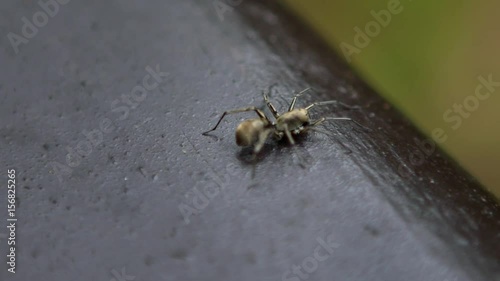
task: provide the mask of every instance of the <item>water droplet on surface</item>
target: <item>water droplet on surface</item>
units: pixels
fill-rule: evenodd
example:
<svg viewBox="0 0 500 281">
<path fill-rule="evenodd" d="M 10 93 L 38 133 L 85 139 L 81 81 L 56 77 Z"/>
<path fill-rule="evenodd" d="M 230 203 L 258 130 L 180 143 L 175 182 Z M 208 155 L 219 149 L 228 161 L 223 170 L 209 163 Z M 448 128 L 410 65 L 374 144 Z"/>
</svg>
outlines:
<svg viewBox="0 0 500 281">
<path fill-rule="evenodd" d="M 138 167 L 138 170 L 141 174 L 142 175 L 145 177 L 146 177 L 146 172 L 144 168 L 145 167 L 140 166 L 142 167 Z"/>
</svg>

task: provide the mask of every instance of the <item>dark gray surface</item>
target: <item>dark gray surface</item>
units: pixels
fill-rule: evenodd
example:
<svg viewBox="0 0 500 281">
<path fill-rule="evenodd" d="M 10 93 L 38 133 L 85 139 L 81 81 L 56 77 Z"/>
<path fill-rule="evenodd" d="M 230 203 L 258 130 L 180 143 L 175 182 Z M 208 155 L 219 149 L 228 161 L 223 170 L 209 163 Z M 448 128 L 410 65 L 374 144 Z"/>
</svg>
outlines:
<svg viewBox="0 0 500 281">
<path fill-rule="evenodd" d="M 319 239 L 332 235 L 337 248 L 311 275 L 309 280 L 500 280 L 500 211 L 498 203 L 473 180 L 438 151 L 418 167 L 409 166 L 408 176 L 400 176 L 397 170 L 417 148 L 412 138 L 421 137 L 403 118 L 360 81 L 329 49 L 276 6 L 248 0 L 220 20 L 211 1 L 70 1 L 15 54 L 5 34 L 12 32 L 20 33 L 22 16 L 30 17 L 41 8 L 26 1 L 3 1 L 0 5 L 0 104 L 0 159 L 3 176 L 8 168 L 16 168 L 20 182 L 18 186 L 18 269 L 14 276 L 1 269 L 0 280 L 112 280 L 121 269 L 136 280 L 282 280 L 283 273 L 313 254 Z M 286 107 L 282 97 L 289 99 L 293 91 L 312 86 L 317 90 L 301 99 L 300 104 L 333 98 L 362 106 L 363 110 L 335 112 L 331 106 L 317 111 L 317 115 L 350 116 L 375 130 L 371 134 L 343 122 L 324 126 L 329 135 L 313 134 L 303 138 L 295 148 L 269 141 L 259 160 L 255 187 L 251 187 L 251 165 L 247 165 L 248 151 L 240 152 L 233 139 L 235 124 L 245 116 L 230 117 L 212 137 L 201 136 L 224 110 L 250 105 L 262 106 L 260 91 L 275 83 L 279 83 L 273 97 L 282 110 Z M 113 132 L 103 133 L 103 141 L 69 173 L 54 174 L 53 162 L 66 164 L 67 147 L 74 148 L 86 138 L 82 132 L 97 129 L 105 117 L 113 121 Z M 134 108 L 129 105 L 126 119 L 111 103 L 142 83 L 146 66 L 156 67 L 170 74 Z M 213 199 L 186 223 L 178 208 L 183 204 L 192 205 L 192 191 L 221 188 Z M 0 248 L 4 260 L 7 242 L 2 238 Z M 306 169 L 299 168 L 297 160 L 307 158 Z M 4 206 L 0 217 L 5 221 Z"/>
</svg>

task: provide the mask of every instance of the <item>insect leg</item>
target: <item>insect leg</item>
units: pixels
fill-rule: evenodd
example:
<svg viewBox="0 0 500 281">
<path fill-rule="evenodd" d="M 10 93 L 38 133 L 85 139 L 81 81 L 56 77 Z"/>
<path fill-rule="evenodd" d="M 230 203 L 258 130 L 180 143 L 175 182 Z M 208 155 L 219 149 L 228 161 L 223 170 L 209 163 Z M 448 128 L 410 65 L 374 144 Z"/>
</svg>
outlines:
<svg viewBox="0 0 500 281">
<path fill-rule="evenodd" d="M 345 151 L 346 154 L 351 154 L 352 152 L 352 150 L 347 147 L 332 134 L 326 131 L 320 129 L 316 127 L 312 127 L 310 126 L 306 129 L 309 130 L 320 133 L 326 135 L 329 139 L 333 140 L 339 144 Z"/>
<path fill-rule="evenodd" d="M 297 98 L 299 97 L 306 92 L 312 89 L 309 87 L 305 89 L 300 92 L 294 96 L 290 105 L 288 111 L 292 111 L 294 109 Z"/>
<path fill-rule="evenodd" d="M 290 144 L 293 145 L 295 144 L 295 142 L 292 136 L 290 131 L 288 129 L 288 125 L 286 124 L 284 124 L 284 129 L 285 129 L 284 131 Z"/>
<path fill-rule="evenodd" d="M 251 176 L 252 182 L 255 178 L 256 170 L 257 156 L 258 154 L 262 149 L 266 141 L 273 131 L 273 128 L 268 128 L 264 130 L 259 134 L 258 140 L 254 147 L 251 161 L 252 163 L 252 167 Z M 254 183 L 249 186 L 249 188 L 254 185 L 257 183 Z"/>
<path fill-rule="evenodd" d="M 348 109 L 358 109 L 361 107 L 357 106 L 350 106 L 341 102 L 340 102 L 336 100 L 330 100 L 328 101 L 316 102 L 306 107 L 305 109 L 308 110 L 316 106 L 322 105 L 337 104 L 342 106 Z"/>
<path fill-rule="evenodd" d="M 201 134 L 205 135 L 210 132 L 215 131 L 218 126 L 226 115 L 245 112 L 251 111 L 255 111 L 260 118 L 264 118 L 265 119 L 270 123 L 271 123 L 269 119 L 267 118 L 263 112 L 254 106 L 252 106 L 250 107 L 242 108 L 229 111 L 225 111 L 217 123 L 212 129 L 207 131 Z"/>
<path fill-rule="evenodd" d="M 316 126 L 320 124 L 325 121 L 335 121 L 339 120 L 350 121 L 362 128 L 368 131 L 372 131 L 371 129 L 366 127 L 362 125 L 356 121 L 350 118 L 346 117 L 324 117 L 320 119 L 312 122 L 309 126 L 312 127 Z"/>
<path fill-rule="evenodd" d="M 279 114 L 273 104 L 271 103 L 269 99 L 268 94 L 263 91 L 262 93 L 264 100 L 265 101 L 267 106 L 275 118 L 278 118 L 279 116 Z"/>
<path fill-rule="evenodd" d="M 269 136 L 270 136 L 273 130 L 272 128 L 268 128 L 270 129 L 266 129 L 259 134 L 259 137 L 257 142 L 254 147 L 254 152 L 253 150 L 254 155 L 256 155 L 260 152 Z"/>
</svg>

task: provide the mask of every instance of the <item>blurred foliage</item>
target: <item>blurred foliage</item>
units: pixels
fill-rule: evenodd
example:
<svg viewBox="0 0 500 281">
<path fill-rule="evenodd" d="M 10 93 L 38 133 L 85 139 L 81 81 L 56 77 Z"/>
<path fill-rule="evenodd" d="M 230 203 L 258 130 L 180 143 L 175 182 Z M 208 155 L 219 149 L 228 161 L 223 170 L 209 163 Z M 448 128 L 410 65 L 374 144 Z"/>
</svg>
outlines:
<svg viewBox="0 0 500 281">
<path fill-rule="evenodd" d="M 286 3 L 321 34 L 342 55 L 341 44 L 346 43 L 354 46 L 355 26 L 364 31 L 367 24 L 375 20 L 372 13 L 388 9 L 388 5 L 393 5 L 395 1 L 400 3 L 402 10 L 399 14 L 392 14 L 390 22 L 371 38 L 370 44 L 351 56 L 351 64 L 371 85 L 405 113 L 419 128 L 430 136 L 433 129 L 438 127 L 444 129 L 448 137 L 441 146 L 496 195 L 500 197 L 500 86 L 493 92 L 489 98 L 480 102 L 477 110 L 470 112 L 470 116 L 462 119 L 463 123 L 454 130 L 451 122 L 444 119 L 443 114 L 455 104 L 462 104 L 465 98 L 474 95 L 476 88 L 479 84 L 478 77 L 492 75 L 494 81 L 500 81 L 500 19 L 497 15 L 500 5 L 499 1 L 487 0 L 478 2 L 449 0 L 438 1 L 398 0 L 373 0 L 359 1 L 339 0 L 335 1 L 315 0 L 281 0 Z"/>
</svg>

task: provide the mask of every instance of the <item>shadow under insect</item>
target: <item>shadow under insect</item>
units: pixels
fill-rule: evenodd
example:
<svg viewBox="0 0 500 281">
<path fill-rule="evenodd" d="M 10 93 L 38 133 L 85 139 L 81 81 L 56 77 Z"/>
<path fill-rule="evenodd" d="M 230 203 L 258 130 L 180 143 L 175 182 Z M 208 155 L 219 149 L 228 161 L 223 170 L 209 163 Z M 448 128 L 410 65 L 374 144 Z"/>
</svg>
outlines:
<svg viewBox="0 0 500 281">
<path fill-rule="evenodd" d="M 313 158 L 307 152 L 304 146 L 308 138 L 308 134 L 302 134 L 294 137 L 295 143 L 293 146 L 284 138 L 280 139 L 274 139 L 266 141 L 263 146 L 260 152 L 257 154 L 254 153 L 254 148 L 250 146 L 244 147 L 236 153 L 237 159 L 246 165 L 252 165 L 263 160 L 266 157 L 270 156 L 274 154 L 278 155 L 282 155 L 284 153 L 290 153 L 290 147 L 295 153 L 299 150 L 303 153 L 307 153 L 308 158 Z"/>
</svg>

